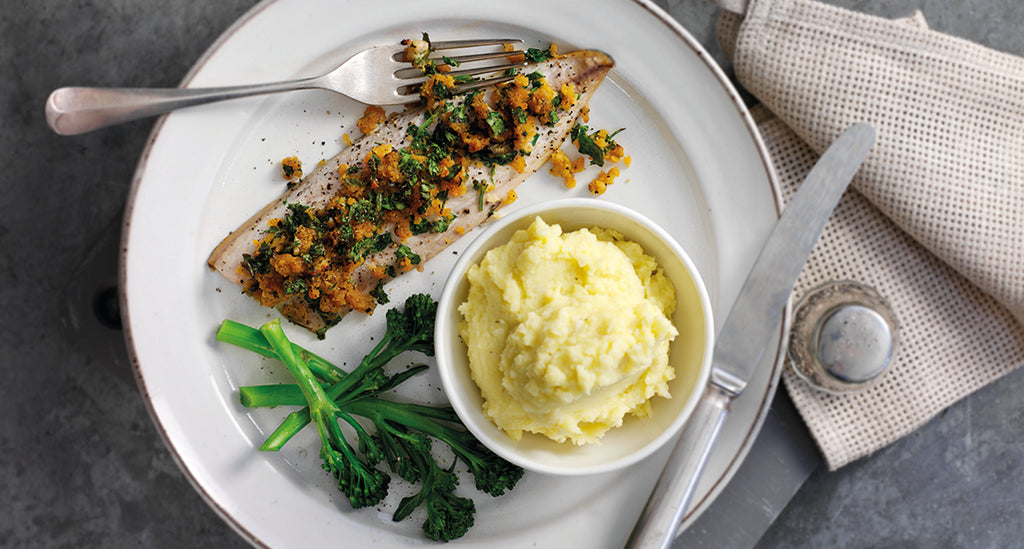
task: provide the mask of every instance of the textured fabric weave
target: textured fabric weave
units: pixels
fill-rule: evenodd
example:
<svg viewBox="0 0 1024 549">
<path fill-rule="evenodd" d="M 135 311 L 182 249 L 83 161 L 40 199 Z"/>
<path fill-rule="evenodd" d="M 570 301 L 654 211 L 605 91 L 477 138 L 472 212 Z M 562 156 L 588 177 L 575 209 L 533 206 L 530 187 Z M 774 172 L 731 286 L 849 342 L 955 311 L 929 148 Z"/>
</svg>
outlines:
<svg viewBox="0 0 1024 549">
<path fill-rule="evenodd" d="M 910 433 L 952 403 L 1024 364 L 1024 217 L 1024 60 L 928 30 L 921 15 L 898 21 L 869 16 L 807 0 L 753 0 L 745 18 L 723 13 L 718 30 L 723 49 L 733 61 L 738 81 L 763 104 L 753 111 L 788 200 L 821 152 L 849 125 L 860 120 L 874 124 L 880 139 L 830 221 L 795 288 L 797 298 L 819 284 L 833 280 L 855 280 L 874 286 L 891 302 L 900 320 L 901 348 L 878 385 L 859 393 L 837 397 L 812 389 L 787 369 L 783 382 L 832 470 L 873 452 Z"/>
</svg>

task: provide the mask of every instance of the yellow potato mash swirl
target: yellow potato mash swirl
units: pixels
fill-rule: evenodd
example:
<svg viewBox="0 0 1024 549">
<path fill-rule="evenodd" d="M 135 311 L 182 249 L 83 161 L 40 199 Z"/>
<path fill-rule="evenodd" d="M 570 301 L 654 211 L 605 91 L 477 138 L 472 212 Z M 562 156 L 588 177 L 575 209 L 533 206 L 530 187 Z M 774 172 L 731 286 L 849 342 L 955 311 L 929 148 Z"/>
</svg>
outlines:
<svg viewBox="0 0 1024 549">
<path fill-rule="evenodd" d="M 458 308 L 462 316 L 459 331 L 469 350 L 471 375 L 483 394 L 485 415 L 516 441 L 527 431 L 580 445 L 597 442 L 609 429 L 620 426 L 627 413 L 642 417 L 650 413 L 649 399 L 656 395 L 669 398 L 668 383 L 676 374 L 668 362 L 669 345 L 678 333 L 670 319 L 676 305 L 675 288 L 653 259 L 637 245 L 611 230 L 593 228 L 564 233 L 559 225 L 549 225 L 537 217 L 527 229 L 517 231 L 508 243 L 492 250 L 468 271 L 469 289 L 467 300 Z"/>
</svg>

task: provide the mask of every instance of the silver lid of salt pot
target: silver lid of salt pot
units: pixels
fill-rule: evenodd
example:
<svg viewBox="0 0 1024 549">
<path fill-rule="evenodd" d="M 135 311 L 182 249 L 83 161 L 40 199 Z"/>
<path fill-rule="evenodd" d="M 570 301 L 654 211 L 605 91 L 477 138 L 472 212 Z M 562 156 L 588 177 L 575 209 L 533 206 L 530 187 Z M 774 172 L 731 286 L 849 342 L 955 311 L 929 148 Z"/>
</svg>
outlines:
<svg viewBox="0 0 1024 549">
<path fill-rule="evenodd" d="M 799 376 L 818 389 L 838 394 L 861 390 L 876 382 L 889 365 L 898 348 L 898 324 L 896 316 L 890 305 L 874 288 L 853 281 L 837 281 L 824 284 L 808 292 L 797 304 L 791 327 L 788 353 L 794 370 Z"/>
</svg>

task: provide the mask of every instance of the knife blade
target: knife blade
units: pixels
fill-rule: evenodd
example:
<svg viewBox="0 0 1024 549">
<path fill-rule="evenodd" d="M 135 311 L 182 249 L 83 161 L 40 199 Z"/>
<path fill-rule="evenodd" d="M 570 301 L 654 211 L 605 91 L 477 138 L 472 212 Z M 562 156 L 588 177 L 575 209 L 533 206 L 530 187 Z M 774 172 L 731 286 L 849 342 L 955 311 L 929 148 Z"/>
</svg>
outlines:
<svg viewBox="0 0 1024 549">
<path fill-rule="evenodd" d="M 711 0 L 724 10 L 745 16 L 749 0 Z"/>
<path fill-rule="evenodd" d="M 831 144 L 811 170 L 777 221 L 745 281 L 716 339 L 709 382 L 697 406 L 688 420 L 658 481 L 626 544 L 628 549 L 668 548 L 674 538 L 711 450 L 728 414 L 730 402 L 744 390 L 778 328 L 783 309 L 788 302 L 796 280 L 837 203 L 863 162 L 875 141 L 875 131 L 869 124 L 859 123 L 851 126 Z"/>
</svg>

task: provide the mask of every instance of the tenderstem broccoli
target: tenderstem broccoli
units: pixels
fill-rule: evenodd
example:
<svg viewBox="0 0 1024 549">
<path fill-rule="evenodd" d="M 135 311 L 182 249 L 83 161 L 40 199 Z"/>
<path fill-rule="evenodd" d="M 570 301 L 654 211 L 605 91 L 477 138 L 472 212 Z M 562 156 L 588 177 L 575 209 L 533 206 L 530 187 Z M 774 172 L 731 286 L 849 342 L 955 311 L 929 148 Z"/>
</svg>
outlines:
<svg viewBox="0 0 1024 549">
<path fill-rule="evenodd" d="M 248 407 L 281 406 L 306 406 L 288 416 L 260 448 L 274 451 L 310 422 L 316 424 L 328 457 L 321 453 L 325 469 L 335 474 L 340 488 L 356 507 L 379 496 L 380 480 L 366 470 L 383 461 L 394 474 L 407 481 L 420 484 L 419 492 L 400 501 L 392 519 L 401 521 L 419 507 L 424 506 L 427 517 L 422 529 L 430 539 L 446 541 L 463 536 L 474 522 L 475 506 L 472 500 L 455 495 L 458 479 L 453 471 L 454 461 L 448 469 L 440 466 L 432 453 L 433 439 L 448 445 L 456 459 L 467 465 L 478 489 L 496 497 L 513 488 L 524 472 L 487 449 L 464 427 L 451 407 L 392 401 L 379 396 L 427 367 L 420 364 L 390 376 L 382 369 L 393 357 L 410 350 L 433 355 L 433 331 L 436 303 L 427 295 L 414 295 L 407 300 L 403 310 L 388 310 L 385 336 L 352 372 L 347 373 L 318 356 L 286 340 L 279 324 L 270 323 L 258 330 L 226 320 L 216 338 L 286 362 L 297 384 L 247 386 L 240 389 L 241 403 Z M 353 452 L 337 423 L 344 420 L 356 434 L 358 452 Z M 361 417 L 374 427 L 371 434 L 354 417 Z"/>
</svg>

